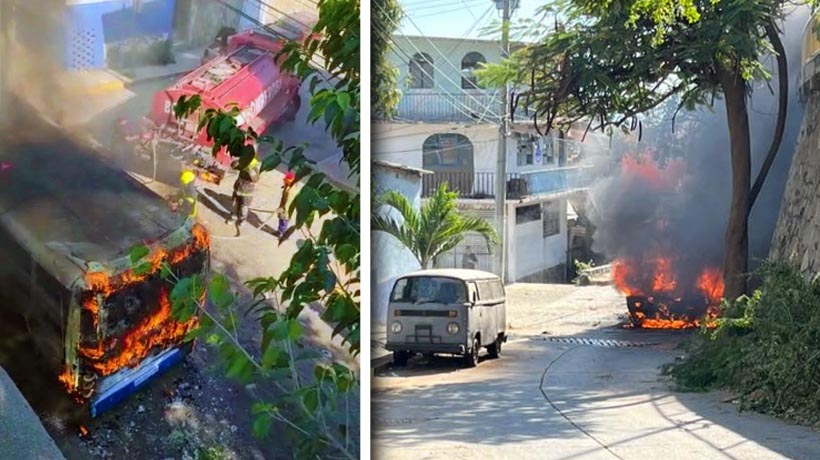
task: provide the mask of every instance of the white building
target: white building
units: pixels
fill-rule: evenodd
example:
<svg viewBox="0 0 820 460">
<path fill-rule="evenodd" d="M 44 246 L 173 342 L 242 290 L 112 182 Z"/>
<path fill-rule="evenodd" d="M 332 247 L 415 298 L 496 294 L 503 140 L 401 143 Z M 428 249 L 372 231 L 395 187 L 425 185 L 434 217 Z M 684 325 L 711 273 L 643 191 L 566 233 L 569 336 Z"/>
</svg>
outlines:
<svg viewBox="0 0 820 460">
<path fill-rule="evenodd" d="M 409 36 L 396 36 L 391 59 L 400 72 L 399 83 L 402 94 L 394 119 L 373 124 L 372 153 L 374 160 L 389 161 L 433 172 L 423 177 L 421 196 L 426 197 L 440 184 L 445 182 L 460 195 L 459 207 L 465 212 L 482 216 L 497 226 L 494 200 L 500 134 L 501 96 L 498 90 L 480 88 L 472 71 L 482 63 L 501 60 L 500 41 Z M 505 234 L 505 281 L 564 281 L 568 264 L 567 195 L 584 187 L 598 174 L 596 159 L 604 159 L 608 146 L 591 137 L 584 143 L 577 142 L 584 134 L 582 130 L 572 130 L 561 138 L 539 134 L 522 109 L 516 107 L 512 132 L 506 139 L 507 203 Z M 463 255 L 469 251 L 479 256 L 478 268 L 500 273 L 496 258 L 490 254 L 480 237 L 470 234 L 461 246 L 437 259 L 436 265 L 442 267 L 461 267 Z"/>
<path fill-rule="evenodd" d="M 371 244 L 373 257 L 371 278 L 372 282 L 371 311 L 374 324 L 374 330 L 378 330 L 377 323 L 385 320 L 389 295 L 395 281 L 399 276 L 420 269 L 420 265 L 416 258 L 408 249 L 392 236 L 383 232 L 376 231 L 372 233 Z M 383 161 L 374 161 L 372 168 L 376 194 L 382 194 L 388 190 L 394 190 L 407 197 L 416 209 L 420 208 L 421 201 L 422 177 L 430 172 L 421 169 Z M 389 208 L 375 210 L 394 219 L 398 218 L 398 212 Z"/>
</svg>

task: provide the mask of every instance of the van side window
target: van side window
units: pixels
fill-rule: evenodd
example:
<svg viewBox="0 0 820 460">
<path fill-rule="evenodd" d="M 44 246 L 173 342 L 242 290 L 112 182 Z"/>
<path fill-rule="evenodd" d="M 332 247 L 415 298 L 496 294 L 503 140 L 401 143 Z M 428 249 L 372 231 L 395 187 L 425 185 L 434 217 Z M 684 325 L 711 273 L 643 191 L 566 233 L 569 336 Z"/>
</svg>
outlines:
<svg viewBox="0 0 820 460">
<path fill-rule="evenodd" d="M 494 299 L 500 299 L 505 297 L 505 294 L 503 286 L 500 280 L 494 280 L 490 282 L 492 286 L 493 296 Z"/>
<path fill-rule="evenodd" d="M 495 298 L 492 291 L 492 286 L 488 280 L 478 280 L 476 283 L 478 288 L 479 296 L 479 300 L 487 300 Z"/>
</svg>

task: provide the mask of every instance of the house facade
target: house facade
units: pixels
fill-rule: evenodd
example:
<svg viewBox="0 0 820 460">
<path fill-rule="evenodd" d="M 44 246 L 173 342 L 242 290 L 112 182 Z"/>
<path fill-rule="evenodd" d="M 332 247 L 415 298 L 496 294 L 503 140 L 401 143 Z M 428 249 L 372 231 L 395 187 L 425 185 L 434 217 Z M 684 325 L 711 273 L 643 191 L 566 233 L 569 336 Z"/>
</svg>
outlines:
<svg viewBox="0 0 820 460">
<path fill-rule="evenodd" d="M 608 143 L 592 135 L 582 143 L 586 126 L 573 129 L 561 135 L 541 135 L 521 108 L 516 106 L 510 132 L 502 137 L 499 127 L 503 107 L 498 89 L 482 88 L 473 73 L 481 64 L 500 61 L 502 54 L 500 41 L 403 36 L 394 38 L 395 45 L 390 58 L 399 71 L 399 82 L 402 96 L 393 119 L 373 124 L 372 154 L 374 159 L 398 163 L 433 172 L 422 177 L 421 198 L 428 197 L 440 184 L 445 183 L 459 194 L 459 207 L 463 212 L 482 217 L 505 230 L 504 269 L 480 237 L 470 234 L 460 246 L 435 260 L 438 267 L 469 267 L 477 257 L 476 268 L 503 274 L 506 282 L 565 281 L 570 261 L 567 217 L 572 211 L 566 197 L 587 187 L 602 171 L 608 151 Z M 506 223 L 497 222 L 495 199 L 497 162 L 500 142 L 506 143 Z"/>
</svg>

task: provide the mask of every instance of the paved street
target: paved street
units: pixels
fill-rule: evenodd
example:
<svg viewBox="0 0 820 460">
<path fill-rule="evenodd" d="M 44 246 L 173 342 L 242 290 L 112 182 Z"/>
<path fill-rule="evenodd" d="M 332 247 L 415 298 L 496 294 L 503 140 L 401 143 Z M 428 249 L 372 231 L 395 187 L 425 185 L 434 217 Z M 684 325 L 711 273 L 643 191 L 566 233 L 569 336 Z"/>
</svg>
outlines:
<svg viewBox="0 0 820 460">
<path fill-rule="evenodd" d="M 733 405 L 724 402 L 726 395 L 671 392 L 669 380 L 659 375 L 658 366 L 675 359 L 675 346 L 690 332 L 626 330 L 619 326 L 625 306 L 622 299 L 609 287 L 596 286 L 555 291 L 554 301 L 544 300 L 544 286 L 518 285 L 510 287 L 509 321 L 515 326 L 500 360 L 483 359 L 476 369 L 462 369 L 457 358 L 433 358 L 429 363 L 417 358 L 407 369 L 387 369 L 374 378 L 373 425 L 375 458 L 394 459 L 492 458 L 497 459 L 611 459 L 638 460 L 660 458 L 691 459 L 820 459 L 820 435 L 806 428 L 793 426 L 759 414 L 739 413 Z M 607 340 L 573 344 L 555 341 L 558 336 L 571 341 L 582 338 Z"/>
</svg>

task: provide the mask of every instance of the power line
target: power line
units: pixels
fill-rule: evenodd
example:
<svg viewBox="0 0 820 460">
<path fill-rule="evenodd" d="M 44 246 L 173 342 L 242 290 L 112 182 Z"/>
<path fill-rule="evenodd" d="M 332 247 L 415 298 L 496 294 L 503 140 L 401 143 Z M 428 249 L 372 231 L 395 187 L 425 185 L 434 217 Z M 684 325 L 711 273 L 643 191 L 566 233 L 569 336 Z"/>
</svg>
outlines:
<svg viewBox="0 0 820 460">
<path fill-rule="evenodd" d="M 455 67 L 449 59 L 441 51 L 424 33 L 411 17 L 407 18 L 410 22 L 427 42 L 433 47 L 435 51 L 439 53 L 448 65 L 452 68 L 458 73 L 462 73 L 460 69 Z M 494 99 L 493 98 L 493 102 L 501 102 Z"/>
<path fill-rule="evenodd" d="M 382 38 L 387 42 L 393 45 L 397 53 L 403 54 L 408 60 L 408 64 L 414 60 L 403 48 L 396 43 L 393 37 L 388 34 L 385 30 L 374 26 L 374 30 L 378 33 L 382 34 Z M 472 119 L 473 114 L 466 112 L 456 104 L 460 104 L 464 108 L 471 110 L 469 106 L 455 98 L 449 93 L 438 93 L 443 96 L 443 99 L 452 105 L 461 113 Z M 417 68 L 435 84 L 435 79 L 422 65 Z M 433 62 L 427 61 L 434 70 L 438 70 L 442 75 L 441 69 L 437 68 Z M 422 53 L 411 41 L 410 43 L 418 53 Z M 462 90 L 466 95 L 472 97 L 467 93 Z M 499 116 L 494 114 L 495 117 Z"/>
<path fill-rule="evenodd" d="M 463 0 L 459 3 L 455 3 L 449 4 L 437 2 L 433 4 L 405 9 L 405 13 L 419 13 L 428 14 L 436 10 L 449 10 L 455 8 L 463 9 L 465 5 L 469 4 L 474 7 L 485 3 L 486 0 Z"/>
<path fill-rule="evenodd" d="M 472 110 L 469 106 L 455 98 L 451 93 L 436 93 L 444 97 L 441 98 L 451 104 L 455 109 L 469 118 L 473 117 L 473 113 L 468 113 L 463 109 Z M 414 60 L 406 51 L 395 42 L 393 38 L 388 35 L 385 31 L 374 27 L 374 29 L 377 33 L 381 33 L 383 38 L 394 46 L 396 51 L 404 55 L 408 60 L 408 64 Z M 432 80 L 435 85 L 435 77 L 426 71 L 423 66 L 418 66 L 419 71 Z M 433 68 L 433 70 L 437 70 L 441 73 L 446 76 L 440 69 L 436 67 L 434 63 L 427 61 Z M 483 105 L 469 94 L 462 90 L 463 93 L 474 100 L 480 105 Z M 418 53 L 423 53 L 416 47 L 411 43 Z M 494 117 L 501 117 L 493 112 L 492 112 L 491 112 Z M 460 108 L 457 104 L 461 104 Z"/>
<path fill-rule="evenodd" d="M 381 32 L 386 40 L 392 43 L 395 47 L 403 52 L 409 59 L 408 64 L 413 60 L 395 41 L 392 37 L 383 30 Z M 460 87 L 460 84 L 456 84 L 446 73 L 441 71 L 441 69 L 435 67 L 435 63 L 427 61 L 432 67 L 440 72 L 444 78 L 456 87 Z M 461 92 L 480 106 L 485 104 L 478 100 L 470 94 L 462 89 Z M 412 40 L 406 40 L 419 54 L 424 54 L 415 44 Z M 488 110 L 494 117 L 500 118 L 500 115 Z M 389 19 L 392 23 L 398 27 L 397 23 L 391 19 Z M 420 66 L 418 67 L 426 74 L 427 72 Z M 432 76 L 428 74 L 428 77 L 432 78 L 435 85 L 435 81 Z M 441 54 L 441 51 L 433 45 L 436 50 Z M 493 97 L 492 102 L 499 103 Z M 468 109 L 470 107 L 465 105 Z M 452 63 L 450 63 L 450 64 L 452 68 Z M 447 61 L 445 56 L 445 61 Z"/>
</svg>

